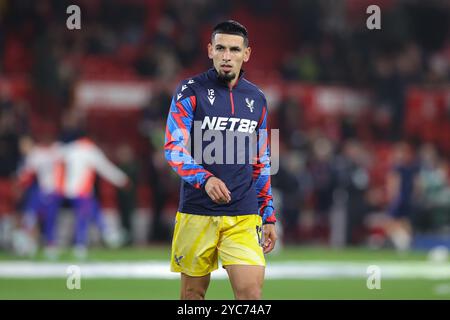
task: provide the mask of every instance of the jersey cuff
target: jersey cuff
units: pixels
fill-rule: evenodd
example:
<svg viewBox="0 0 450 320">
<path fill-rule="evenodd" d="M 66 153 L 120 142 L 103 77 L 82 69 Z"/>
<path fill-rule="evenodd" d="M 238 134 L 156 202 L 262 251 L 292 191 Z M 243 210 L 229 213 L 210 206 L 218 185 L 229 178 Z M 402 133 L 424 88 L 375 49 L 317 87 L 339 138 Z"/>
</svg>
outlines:
<svg viewBox="0 0 450 320">
<path fill-rule="evenodd" d="M 263 224 L 272 223 L 273 225 L 276 221 L 276 219 L 274 213 L 274 208 L 271 206 L 266 206 L 268 207 L 264 207 L 262 216 Z"/>
<path fill-rule="evenodd" d="M 213 176 L 215 175 L 211 174 L 207 176 L 204 181 L 202 185 L 201 186 L 202 189 L 205 189 L 206 184 L 208 180 L 212 177 L 215 177 Z"/>
</svg>

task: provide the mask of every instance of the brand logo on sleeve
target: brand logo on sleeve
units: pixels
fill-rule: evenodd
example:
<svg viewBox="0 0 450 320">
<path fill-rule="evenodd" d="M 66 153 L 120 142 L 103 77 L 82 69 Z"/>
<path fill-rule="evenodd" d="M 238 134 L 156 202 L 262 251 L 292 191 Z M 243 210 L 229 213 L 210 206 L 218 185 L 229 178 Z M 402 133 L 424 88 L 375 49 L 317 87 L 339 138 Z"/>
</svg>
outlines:
<svg viewBox="0 0 450 320">
<path fill-rule="evenodd" d="M 214 89 L 208 89 L 208 93 L 207 97 L 211 105 L 212 106 L 215 100 L 215 98 Z"/>
</svg>

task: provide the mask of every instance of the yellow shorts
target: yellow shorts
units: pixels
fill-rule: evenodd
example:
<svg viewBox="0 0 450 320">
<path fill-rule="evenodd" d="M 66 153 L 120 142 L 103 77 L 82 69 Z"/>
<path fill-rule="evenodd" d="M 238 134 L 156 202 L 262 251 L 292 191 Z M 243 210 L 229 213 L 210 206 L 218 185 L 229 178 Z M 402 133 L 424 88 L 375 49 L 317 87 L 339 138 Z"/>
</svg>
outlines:
<svg viewBox="0 0 450 320">
<path fill-rule="evenodd" d="M 207 216 L 181 213 L 177 212 L 172 245 L 171 266 L 171 271 L 176 272 L 181 272 L 191 276 L 205 276 L 218 268 L 218 258 L 221 258 L 222 266 L 233 265 L 255 265 L 264 266 L 266 265 L 262 247 L 262 220 L 260 216 L 255 214 L 239 216 Z"/>
</svg>

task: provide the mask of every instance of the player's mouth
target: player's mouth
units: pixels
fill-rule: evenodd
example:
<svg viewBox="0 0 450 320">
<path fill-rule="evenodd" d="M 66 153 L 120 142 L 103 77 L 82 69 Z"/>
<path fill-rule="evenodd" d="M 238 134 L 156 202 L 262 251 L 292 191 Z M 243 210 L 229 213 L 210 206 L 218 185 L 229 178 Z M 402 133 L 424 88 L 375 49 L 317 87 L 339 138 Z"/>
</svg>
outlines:
<svg viewBox="0 0 450 320">
<path fill-rule="evenodd" d="M 232 66 L 227 64 L 223 64 L 222 63 L 221 68 L 224 72 L 228 72 L 232 71 Z"/>
</svg>

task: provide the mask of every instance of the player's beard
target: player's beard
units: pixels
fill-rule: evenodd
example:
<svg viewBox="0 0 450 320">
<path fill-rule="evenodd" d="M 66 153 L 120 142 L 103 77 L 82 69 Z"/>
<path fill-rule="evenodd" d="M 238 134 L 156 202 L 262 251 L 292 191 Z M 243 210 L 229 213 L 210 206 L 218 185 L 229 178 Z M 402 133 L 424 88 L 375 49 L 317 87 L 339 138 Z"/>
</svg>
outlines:
<svg viewBox="0 0 450 320">
<path fill-rule="evenodd" d="M 223 82 L 226 83 L 230 83 L 234 78 L 235 80 L 236 74 L 234 72 L 230 72 L 226 73 L 221 71 L 219 72 L 218 73 L 218 79 Z"/>
</svg>

